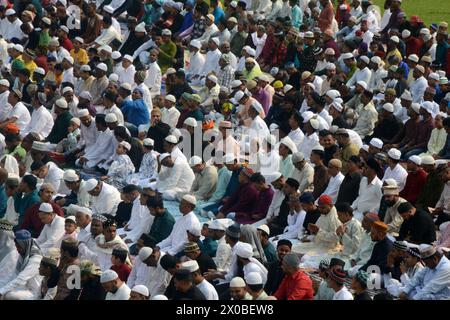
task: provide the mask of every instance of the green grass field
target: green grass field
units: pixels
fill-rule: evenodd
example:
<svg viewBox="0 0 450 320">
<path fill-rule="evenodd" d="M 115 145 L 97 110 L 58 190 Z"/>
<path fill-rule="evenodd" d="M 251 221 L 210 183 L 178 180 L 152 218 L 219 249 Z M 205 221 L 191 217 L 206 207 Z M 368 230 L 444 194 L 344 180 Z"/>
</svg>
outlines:
<svg viewBox="0 0 450 320">
<path fill-rule="evenodd" d="M 413 15 L 417 15 L 424 21 L 427 26 L 434 22 L 438 23 L 441 21 L 446 21 L 450 23 L 450 0 L 402 0 L 402 7 L 408 17 Z M 373 0 L 374 4 L 379 5 L 383 12 L 383 9 L 384 0 Z"/>
</svg>

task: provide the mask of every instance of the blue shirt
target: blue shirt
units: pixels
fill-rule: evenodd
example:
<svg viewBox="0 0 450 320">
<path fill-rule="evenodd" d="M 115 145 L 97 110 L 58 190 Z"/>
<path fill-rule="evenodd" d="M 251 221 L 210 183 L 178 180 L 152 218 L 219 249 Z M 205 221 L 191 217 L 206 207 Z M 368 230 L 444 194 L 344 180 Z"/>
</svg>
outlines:
<svg viewBox="0 0 450 320">
<path fill-rule="evenodd" d="M 122 106 L 121 110 L 123 114 L 126 118 L 128 122 L 134 124 L 132 125 L 138 126 L 142 124 L 149 124 L 149 115 L 148 108 L 143 99 L 137 99 L 139 100 L 125 101 Z"/>
<path fill-rule="evenodd" d="M 216 7 L 213 11 L 212 13 L 214 17 L 214 22 L 217 26 L 219 23 L 219 22 L 225 19 L 225 15 L 223 9 L 219 7 Z"/>
<path fill-rule="evenodd" d="M 187 12 L 184 16 L 183 23 L 179 31 L 179 33 L 181 33 L 186 30 L 190 28 L 194 23 L 193 12 Z"/>
<path fill-rule="evenodd" d="M 5 190 L 5 185 L 3 184 L 1 185 L 0 186 L 0 217 L 3 217 L 6 212 L 7 202 L 7 196 Z"/>
<path fill-rule="evenodd" d="M 303 17 L 303 13 L 299 6 L 297 5 L 296 5 L 291 9 L 292 17 L 292 26 L 298 29 L 299 29 L 302 24 Z"/>
</svg>

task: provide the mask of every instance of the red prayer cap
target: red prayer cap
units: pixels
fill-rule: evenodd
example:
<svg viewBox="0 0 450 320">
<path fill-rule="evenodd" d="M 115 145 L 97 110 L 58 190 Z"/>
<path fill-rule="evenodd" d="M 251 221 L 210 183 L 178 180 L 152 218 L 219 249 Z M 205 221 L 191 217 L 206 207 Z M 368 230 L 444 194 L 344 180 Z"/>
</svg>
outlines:
<svg viewBox="0 0 450 320">
<path fill-rule="evenodd" d="M 253 171 L 252 169 L 248 167 L 244 167 L 242 170 L 242 171 L 246 176 L 250 178 L 254 173 L 254 169 Z"/>
<path fill-rule="evenodd" d="M 366 217 L 372 222 L 378 221 L 380 220 L 378 214 L 376 213 L 368 213 L 364 216 Z"/>
<path fill-rule="evenodd" d="M 319 205 L 333 205 L 333 201 L 331 197 L 328 195 L 323 195 L 319 197 L 318 202 Z"/>
<path fill-rule="evenodd" d="M 8 134 L 19 134 L 20 130 L 18 126 L 17 125 L 13 123 L 10 123 L 6 125 L 4 129 L 4 133 L 7 135 Z"/>
</svg>

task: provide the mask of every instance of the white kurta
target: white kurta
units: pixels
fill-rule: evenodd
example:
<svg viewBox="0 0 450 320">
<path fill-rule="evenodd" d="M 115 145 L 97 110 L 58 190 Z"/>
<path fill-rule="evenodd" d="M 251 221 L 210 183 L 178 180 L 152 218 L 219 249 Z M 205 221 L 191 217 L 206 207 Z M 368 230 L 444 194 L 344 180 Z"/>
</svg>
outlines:
<svg viewBox="0 0 450 320">
<path fill-rule="evenodd" d="M 150 267 L 151 270 L 150 279 L 148 286 L 150 294 L 150 298 L 164 293 L 170 282 L 172 277 L 172 275 L 165 270 L 160 264 L 160 259 L 156 267 Z M 161 252 L 160 258 L 164 256 L 165 252 Z"/>
<path fill-rule="evenodd" d="M 27 265 L 21 272 L 17 273 L 15 277 L 9 282 L 7 284 L 0 288 L 0 295 L 4 296 L 7 294 L 9 299 L 18 300 L 37 300 L 41 293 L 39 288 L 41 288 L 42 276 L 39 275 L 39 268 L 42 257 L 41 255 L 34 255 L 29 258 Z M 19 255 L 19 262 L 24 259 Z"/>
<path fill-rule="evenodd" d="M 340 186 L 345 177 L 340 171 L 336 176 L 331 176 L 329 180 L 327 187 L 323 193 L 323 195 L 327 195 L 331 197 L 333 199 L 333 203 L 335 203 L 336 202 Z"/>
<path fill-rule="evenodd" d="M 214 286 L 205 279 L 200 283 L 195 286 L 202 292 L 206 299 L 207 300 L 219 300 L 218 294 Z"/>
<path fill-rule="evenodd" d="M 408 177 L 408 173 L 399 163 L 393 168 L 395 169 L 391 169 L 390 167 L 387 168 L 383 177 L 383 181 L 390 178 L 395 180 L 397 183 L 400 192 L 404 187 L 406 183 L 407 175 Z"/>
<path fill-rule="evenodd" d="M 340 290 L 335 293 L 332 299 L 333 300 L 354 300 L 353 297 L 353 296 L 348 290 L 345 285 Z"/>
<path fill-rule="evenodd" d="M 115 216 L 118 204 L 121 202 L 121 196 L 119 191 L 114 187 L 104 182 L 102 184 L 102 189 L 98 196 L 92 196 L 92 209 L 91 207 L 93 213 L 102 214 L 109 214 Z"/>
<path fill-rule="evenodd" d="M 216 252 L 216 256 L 213 259 L 216 265 L 218 271 L 222 271 L 226 272 L 230 269 L 231 263 L 232 250 L 229 244 L 227 244 L 225 240 L 225 236 L 222 237 L 222 238 L 218 240 L 218 244 Z"/>
<path fill-rule="evenodd" d="M 36 242 L 39 246 L 44 254 L 46 254 L 50 248 L 60 248 L 63 237 L 65 233 L 65 219 L 55 214 L 54 218 L 50 224 L 46 224 L 42 230 L 39 236 L 36 240 Z"/>
<path fill-rule="evenodd" d="M 87 153 L 92 146 L 95 145 L 98 136 L 100 132 L 97 130 L 94 119 L 93 118 L 89 127 L 86 127 L 82 122 L 80 126 L 81 136 L 78 146 L 80 148 L 85 147 L 85 152 Z"/>
<path fill-rule="evenodd" d="M 204 66 L 205 62 L 205 55 L 201 54 L 198 50 L 196 53 L 190 53 L 189 58 L 189 67 L 187 70 L 187 75 L 190 79 L 194 76 L 201 76 L 202 74 L 202 70 Z"/>
<path fill-rule="evenodd" d="M 164 198 L 170 200 L 174 200 L 177 193 L 189 192 L 195 179 L 195 175 L 187 162 L 182 159 L 177 158 L 173 167 L 171 168 L 167 167 L 163 167 L 163 170 L 160 172 L 158 180 L 156 184 L 158 191 L 162 193 Z"/>
<path fill-rule="evenodd" d="M 200 223 L 197 217 L 194 212 L 190 212 L 177 220 L 174 225 L 172 231 L 168 237 L 156 245 L 162 250 L 166 252 L 171 255 L 174 255 L 182 250 L 187 241 L 187 230 L 190 230 L 195 227 L 201 228 Z"/>
<path fill-rule="evenodd" d="M 84 157 L 88 160 L 86 164 L 89 168 L 95 167 L 101 160 L 108 160 L 115 152 L 113 146 L 113 140 L 115 140 L 114 133 L 109 128 L 104 131 L 99 131 L 94 145 L 86 151 Z"/>
<path fill-rule="evenodd" d="M 31 119 L 31 118 L 30 114 L 28 110 L 22 102 L 18 102 L 10 111 L 8 115 L 8 119 L 15 118 L 15 122 L 19 128 L 20 131 L 22 135 L 22 133 L 27 127 Z"/>
<path fill-rule="evenodd" d="M 122 65 L 118 65 L 115 69 L 114 72 L 115 73 L 119 76 L 119 83 L 127 83 L 131 85 L 134 83 L 134 76 L 136 71 L 134 65 L 130 65 L 128 68 L 124 68 Z"/>
<path fill-rule="evenodd" d="M 410 91 L 413 99 L 413 103 L 419 103 L 423 102 L 423 96 L 427 87 L 428 87 L 428 82 L 425 77 L 421 77 L 412 81 L 410 85 Z"/>
<path fill-rule="evenodd" d="M 52 162 L 47 162 L 47 166 L 49 169 L 46 177 L 45 177 L 43 182 L 51 184 L 55 189 L 56 192 L 59 193 L 67 195 L 70 194 L 70 191 L 65 184 L 63 180 L 64 170 L 60 169 L 56 164 Z"/>
<path fill-rule="evenodd" d="M 126 234 L 127 236 L 123 239 L 126 240 L 131 240 L 133 244 L 134 243 L 138 240 L 143 233 L 149 233 L 154 220 L 154 216 L 151 215 L 148 208 L 144 204 L 144 206 L 139 203 L 139 207 L 134 211 L 138 210 L 139 212 L 139 217 L 137 222 L 136 220 L 136 224 L 131 231 L 127 231 Z M 134 209 L 134 204 L 133 207 Z"/>
<path fill-rule="evenodd" d="M 298 150 L 301 150 L 299 149 L 303 141 L 305 136 L 301 129 L 299 128 L 290 131 L 288 135 L 288 136 L 295 144 Z"/>
<path fill-rule="evenodd" d="M 144 84 L 149 88 L 151 96 L 153 98 L 161 93 L 160 91 L 161 87 L 162 77 L 161 70 L 159 66 L 156 61 L 148 64 L 148 67 L 146 77 L 144 81 Z"/>
<path fill-rule="evenodd" d="M 305 135 L 304 138 L 303 142 L 302 142 L 300 147 L 299 150 L 301 150 L 304 155 L 306 160 L 309 160 L 312 149 L 318 145 L 319 145 L 319 139 L 317 133 L 314 132 L 313 134 L 309 135 Z"/>
<path fill-rule="evenodd" d="M 218 66 L 218 62 L 220 58 L 221 54 L 221 53 L 218 48 L 217 50 L 207 52 L 205 58 L 205 62 L 202 69 L 201 74 L 203 76 L 205 76 L 216 69 Z"/>
<path fill-rule="evenodd" d="M 344 224 L 346 230 L 340 241 L 343 246 L 343 250 L 341 253 L 342 257 L 348 258 L 356 253 L 361 244 L 362 238 L 364 232 L 362 228 L 361 224 L 357 219 L 352 218 L 352 219 Z"/>
<path fill-rule="evenodd" d="M 365 212 L 378 212 L 379 207 L 382 195 L 382 181 L 376 176 L 369 184 L 367 177 L 362 177 L 359 188 L 358 196 L 353 203 L 351 207 L 355 210 L 354 215 L 357 220 L 361 221 Z"/>
<path fill-rule="evenodd" d="M 108 292 L 105 298 L 105 300 L 129 300 L 131 290 L 124 282 L 118 289 L 115 293 Z"/>
<path fill-rule="evenodd" d="M 279 153 L 275 150 L 273 150 L 268 153 L 264 152 L 262 152 L 258 153 L 259 159 L 260 168 L 260 173 L 264 176 L 266 176 L 278 171 L 279 171 L 279 167 L 280 159 Z"/>
<path fill-rule="evenodd" d="M 12 109 L 12 107 L 8 102 L 9 92 L 8 90 L 0 94 L 0 106 L 1 104 L 2 108 L 0 108 L 0 121 L 3 121 L 7 119 L 11 109 Z"/>
<path fill-rule="evenodd" d="M 103 113 L 106 115 L 110 113 L 112 113 L 116 115 L 119 124 L 122 125 L 124 124 L 124 118 L 123 114 L 120 109 L 115 104 L 110 108 L 106 109 L 106 107 L 103 111 Z"/>
<path fill-rule="evenodd" d="M 162 108 L 161 111 L 161 120 L 162 122 L 167 124 L 168 125 L 172 128 L 175 128 L 178 122 L 179 117 L 180 115 L 180 111 L 178 111 L 174 106 L 168 109 L 166 108 Z"/>
</svg>

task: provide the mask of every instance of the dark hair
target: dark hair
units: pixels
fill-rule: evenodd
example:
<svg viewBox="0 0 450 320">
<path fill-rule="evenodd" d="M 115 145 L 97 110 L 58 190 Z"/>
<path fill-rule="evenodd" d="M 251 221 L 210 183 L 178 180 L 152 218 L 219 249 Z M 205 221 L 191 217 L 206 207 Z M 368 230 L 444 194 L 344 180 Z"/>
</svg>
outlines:
<svg viewBox="0 0 450 320">
<path fill-rule="evenodd" d="M 363 95 L 367 97 L 368 99 L 372 99 L 373 97 L 373 92 L 371 92 L 367 90 L 366 89 L 363 93 Z"/>
<path fill-rule="evenodd" d="M 78 256 L 79 252 L 78 245 L 78 241 L 76 245 L 71 244 L 67 244 L 63 241 L 61 244 L 61 250 L 63 250 L 69 254 L 70 256 L 74 258 Z"/>
<path fill-rule="evenodd" d="M 132 141 L 130 136 L 127 132 L 126 128 L 123 126 L 117 126 L 114 130 L 114 136 L 116 136 L 121 138 L 128 142 Z"/>
<path fill-rule="evenodd" d="M 139 240 L 140 238 L 143 241 L 144 245 L 144 246 L 151 247 L 153 250 L 154 244 L 154 242 L 150 236 L 144 233 L 140 236 Z"/>
<path fill-rule="evenodd" d="M 292 178 L 288 178 L 286 181 L 286 185 L 287 184 L 292 187 L 296 189 L 298 189 L 300 184 L 299 183 L 298 181 Z"/>
<path fill-rule="evenodd" d="M 300 113 L 296 110 L 293 113 L 292 111 L 291 117 L 293 117 L 295 121 L 299 124 L 301 124 L 303 121 L 304 120 Z"/>
<path fill-rule="evenodd" d="M 41 161 L 34 161 L 31 165 L 30 170 L 31 168 L 31 171 L 39 170 L 40 169 L 46 165 Z"/>
<path fill-rule="evenodd" d="M 409 202 L 405 202 L 401 203 L 398 207 L 397 212 L 398 210 L 399 214 L 405 213 L 410 210 L 414 208 L 414 206 Z"/>
<path fill-rule="evenodd" d="M 59 282 L 60 272 L 58 266 L 51 264 L 45 261 L 41 261 L 41 263 L 43 266 L 51 269 L 51 273 L 47 281 L 47 287 L 50 288 L 54 288 L 56 285 L 57 287 L 58 280 Z"/>
<path fill-rule="evenodd" d="M 107 124 L 105 118 L 106 117 L 105 114 L 97 114 L 95 118 L 95 123 L 97 123 L 105 127 L 107 127 Z"/>
<path fill-rule="evenodd" d="M 254 292 L 258 292 L 259 291 L 263 288 L 263 284 L 255 284 L 253 285 L 247 284 L 248 288 Z"/>
<path fill-rule="evenodd" d="M 27 77 L 30 77 L 30 71 L 28 69 L 24 68 L 25 69 L 19 69 L 18 72 L 19 75 L 23 75 Z"/>
<path fill-rule="evenodd" d="M 20 136 L 17 134 L 9 134 L 5 136 L 5 142 L 16 142 L 21 141 Z"/>
<path fill-rule="evenodd" d="M 149 197 L 146 203 L 147 207 L 156 208 L 164 208 L 164 205 L 162 197 L 158 195 L 153 196 Z"/>
<path fill-rule="evenodd" d="M 312 149 L 311 154 L 313 153 L 319 156 L 321 160 L 323 160 L 325 156 L 325 152 L 321 150 L 313 150 Z"/>
<path fill-rule="evenodd" d="M 129 193 L 135 191 L 140 191 L 140 187 L 136 185 L 132 184 L 127 184 L 129 185 L 124 186 L 122 190 L 122 193 Z"/>
<path fill-rule="evenodd" d="M 450 117 L 446 117 L 448 118 L 443 119 L 443 126 L 448 127 L 450 127 Z"/>
<path fill-rule="evenodd" d="M 340 202 L 342 203 L 336 203 L 335 205 L 337 212 L 344 212 L 348 214 L 353 215 L 353 209 L 349 203 L 345 202 Z"/>
<path fill-rule="evenodd" d="M 176 257 L 172 256 L 168 254 L 165 254 L 164 256 L 160 258 L 160 263 L 161 267 L 167 271 L 168 269 L 172 269 L 176 267 L 177 263 L 179 263 L 179 259 Z"/>
<path fill-rule="evenodd" d="M 112 18 L 108 16 L 103 16 L 103 21 L 102 19 L 103 23 L 104 23 L 108 25 L 111 25 L 112 23 Z"/>
<path fill-rule="evenodd" d="M 255 173 L 250 177 L 250 181 L 254 183 L 265 183 L 265 181 L 266 181 L 264 177 L 261 173 L 257 172 L 258 173 Z"/>
<path fill-rule="evenodd" d="M 105 98 L 113 102 L 115 102 L 117 97 L 118 96 L 114 93 L 107 91 L 103 94 L 103 98 Z"/>
<path fill-rule="evenodd" d="M 292 246 L 292 242 L 286 239 L 282 239 L 278 241 L 277 244 L 277 248 L 283 245 L 285 245 L 289 247 L 291 250 Z"/>
<path fill-rule="evenodd" d="M 112 255 L 113 256 L 116 258 L 120 259 L 121 263 L 125 263 L 126 259 L 127 259 L 128 253 L 126 250 L 113 250 Z"/>
<path fill-rule="evenodd" d="M 359 156 L 353 155 L 349 158 L 349 162 L 350 161 L 354 163 L 360 167 L 361 165 L 361 158 Z"/>
<path fill-rule="evenodd" d="M 325 129 L 324 130 L 320 130 L 319 133 L 319 137 L 325 137 L 329 135 L 331 135 L 333 134 L 329 131 Z"/>
<path fill-rule="evenodd" d="M 28 174 L 29 175 L 25 175 L 22 179 L 22 183 L 23 181 L 31 190 L 35 190 L 36 188 L 37 183 L 37 179 L 34 175 Z"/>
</svg>

